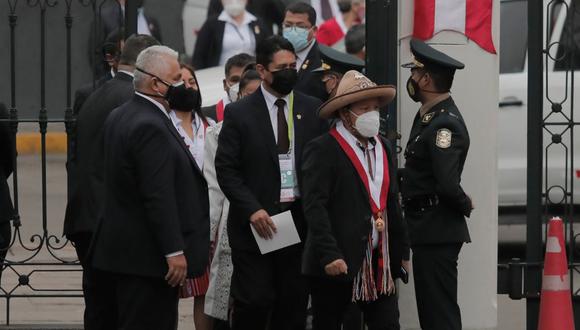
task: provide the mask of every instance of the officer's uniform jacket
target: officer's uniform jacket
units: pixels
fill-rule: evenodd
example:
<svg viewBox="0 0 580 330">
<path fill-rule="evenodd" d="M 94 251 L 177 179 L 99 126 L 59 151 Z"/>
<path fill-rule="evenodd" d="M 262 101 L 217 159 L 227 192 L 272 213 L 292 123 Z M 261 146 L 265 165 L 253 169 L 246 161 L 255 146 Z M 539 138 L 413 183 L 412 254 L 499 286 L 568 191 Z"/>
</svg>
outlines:
<svg viewBox="0 0 580 330">
<path fill-rule="evenodd" d="M 465 218 L 470 216 L 472 205 L 471 200 L 465 193 L 461 186 L 461 176 L 469 147 L 470 143 L 468 131 L 463 119 L 453 99 L 449 96 L 433 106 L 422 115 L 422 111 L 418 112 L 414 120 L 409 140 L 404 153 L 405 160 L 405 167 L 401 174 L 401 188 L 406 217 L 412 245 L 463 242 L 471 242 Z"/>
</svg>

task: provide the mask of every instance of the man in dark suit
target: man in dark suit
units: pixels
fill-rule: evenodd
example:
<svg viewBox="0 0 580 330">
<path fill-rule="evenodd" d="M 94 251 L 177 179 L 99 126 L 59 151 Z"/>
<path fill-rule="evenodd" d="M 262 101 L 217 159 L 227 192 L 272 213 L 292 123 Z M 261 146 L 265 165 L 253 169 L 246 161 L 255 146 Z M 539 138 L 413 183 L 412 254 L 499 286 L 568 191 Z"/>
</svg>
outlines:
<svg viewBox="0 0 580 330">
<path fill-rule="evenodd" d="M 14 169 L 16 155 L 15 144 L 15 136 L 8 122 L 0 122 L 0 207 L 0 279 L 3 270 L 2 263 L 4 262 L 11 239 L 11 232 L 10 221 L 14 219 L 15 214 L 9 188 L 7 181 Z M 4 104 L 0 103 L 0 119 L 9 119 L 9 114 Z"/>
<path fill-rule="evenodd" d="M 291 90 L 296 82 L 296 59 L 292 45 L 286 40 L 278 36 L 272 36 L 257 46 L 257 69 L 263 80 L 261 88 L 245 98 L 226 107 L 224 123 L 220 136 L 215 162 L 218 182 L 231 204 L 227 224 L 234 268 L 231 291 L 234 301 L 232 325 L 234 329 L 305 329 L 307 298 L 306 284 L 300 273 L 302 248 L 302 243 L 287 247 L 264 255 L 260 252 L 251 230 L 252 226 L 262 238 L 271 238 L 275 233 L 275 226 L 270 217 L 290 209 L 297 230 L 303 243 L 306 229 L 300 198 L 301 177 L 296 174 L 301 165 L 303 147 L 307 142 L 326 131 L 327 124 L 316 116 L 316 110 L 320 104 L 319 100 Z M 281 176 L 292 172 L 288 185 L 281 185 Z"/>
<path fill-rule="evenodd" d="M 105 1 L 101 9 L 97 9 L 98 13 L 97 22 L 92 22 L 91 27 L 91 31 L 89 35 L 89 62 L 96 71 L 96 76 L 99 77 L 104 75 L 108 69 L 108 65 L 103 65 L 100 54 L 100 48 L 106 37 L 115 31 L 123 29 L 125 17 L 125 4 L 126 0 L 119 0 L 115 1 Z M 137 33 L 150 35 L 162 43 L 160 26 L 157 19 L 149 15 L 144 12 L 144 0 L 136 0 L 138 9 L 138 24 Z"/>
<path fill-rule="evenodd" d="M 134 35 L 127 39 L 126 46 L 120 57 L 119 69 L 116 76 L 93 93 L 86 102 L 77 119 L 76 137 L 71 166 L 69 166 L 69 180 L 71 187 L 65 215 L 64 228 L 64 234 L 73 242 L 79 258 L 83 267 L 83 288 L 85 300 L 85 324 L 91 324 L 95 317 L 93 305 L 94 290 L 92 268 L 86 259 L 87 253 L 91 239 L 103 207 L 105 198 L 104 157 L 104 126 L 106 118 L 113 110 L 129 100 L 134 95 L 133 80 L 133 72 L 138 54 L 143 50 L 158 43 L 154 38 L 146 35 Z"/>
<path fill-rule="evenodd" d="M 98 310 L 102 326 L 96 329 L 110 329 L 112 324 L 122 329 L 177 329 L 178 288 L 187 277 L 197 277 L 204 272 L 208 264 L 209 248 L 209 205 L 207 184 L 202 173 L 169 117 L 170 107 L 183 107 L 182 101 L 189 99 L 176 97 L 176 88 L 184 90 L 177 53 L 166 46 L 152 46 L 141 52 L 137 60 L 134 82 L 136 92 L 132 99 L 112 112 L 105 123 L 105 205 L 103 214 L 96 229 L 90 251 L 93 265 L 97 271 Z"/>
<path fill-rule="evenodd" d="M 461 187 L 461 177 L 470 143 L 467 128 L 459 111 L 449 93 L 452 86 L 455 70 L 464 68 L 464 64 L 440 52 L 423 42 L 415 39 L 410 42 L 414 60 L 402 66 L 411 69 L 411 75 L 407 83 L 408 94 L 413 100 L 422 104 L 414 120 L 407 146 L 404 153 L 406 161 L 401 184 L 405 214 L 408 223 L 413 253 L 413 265 L 416 297 L 420 322 L 422 329 L 441 329 L 458 330 L 462 328 L 460 308 L 457 302 L 457 268 L 458 256 L 463 244 L 471 241 L 465 218 L 470 216 L 473 206 L 471 199 Z"/>
<path fill-rule="evenodd" d="M 202 111 L 205 116 L 210 118 L 217 122 L 221 122 L 224 117 L 224 109 L 229 103 L 237 101 L 239 89 L 239 82 L 246 66 L 255 62 L 255 57 L 252 56 L 245 53 L 240 53 L 228 59 L 225 65 L 225 77 L 223 81 L 223 87 L 226 95 L 216 104 L 214 105 L 202 108 Z"/>
<path fill-rule="evenodd" d="M 310 142 L 305 149 L 303 169 L 304 212 L 308 225 L 308 233 L 303 262 L 303 272 L 310 277 L 312 294 L 313 320 L 313 330 L 339 330 L 343 328 L 343 318 L 350 304 L 354 301 L 363 312 L 369 330 L 399 330 L 399 313 L 393 280 L 403 275 L 403 267 L 408 268 L 409 252 L 408 238 L 399 205 L 396 177 L 396 156 L 389 142 L 378 135 L 380 124 L 378 110 L 393 100 L 395 96 L 395 88 L 391 86 L 378 86 L 357 71 L 348 71 L 341 80 L 336 97 L 330 100 L 320 108 L 319 115 L 323 119 L 337 118 L 337 124 L 330 132 Z"/>
<path fill-rule="evenodd" d="M 159 43 L 153 38 L 146 35 L 135 35 L 127 39 L 127 46 L 120 58 L 119 69 L 117 75 L 94 92 L 85 103 L 77 118 L 76 141 L 73 156 L 76 172 L 68 174 L 73 183 L 65 216 L 64 227 L 64 234 L 75 243 L 79 259 L 83 262 L 102 207 L 104 197 L 104 154 L 103 135 L 105 120 L 111 111 L 131 99 L 134 93 L 133 82 L 133 72 L 138 54 L 143 50 Z"/>
<path fill-rule="evenodd" d="M 317 32 L 316 19 L 316 12 L 313 7 L 308 4 L 301 2 L 297 2 L 287 6 L 283 26 L 283 36 L 293 44 L 297 57 L 298 79 L 295 89 L 296 90 L 317 98 L 324 102 L 329 98 L 324 85 L 321 80 L 321 73 L 314 71 L 322 66 L 322 62 L 319 47 L 315 37 Z"/>
<path fill-rule="evenodd" d="M 108 68 L 102 76 L 98 77 L 94 82 L 92 81 L 82 86 L 75 91 L 75 95 L 73 109 L 73 113 L 77 115 L 85 102 L 92 92 L 114 77 L 118 67 L 119 61 L 119 57 L 123 49 L 124 43 L 124 29 L 117 29 L 108 35 L 102 47 L 102 57 L 107 64 Z"/>
</svg>

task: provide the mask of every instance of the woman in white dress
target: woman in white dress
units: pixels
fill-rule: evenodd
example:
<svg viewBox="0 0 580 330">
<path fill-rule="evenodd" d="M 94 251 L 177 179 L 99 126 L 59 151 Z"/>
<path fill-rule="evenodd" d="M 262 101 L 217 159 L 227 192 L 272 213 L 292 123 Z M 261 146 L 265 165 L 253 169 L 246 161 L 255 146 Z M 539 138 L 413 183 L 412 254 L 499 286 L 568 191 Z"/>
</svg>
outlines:
<svg viewBox="0 0 580 330">
<path fill-rule="evenodd" d="M 204 174 L 208 183 L 210 206 L 210 238 L 215 249 L 210 269 L 209 284 L 205 300 L 205 313 L 215 319 L 214 330 L 229 329 L 228 325 L 230 306 L 230 285 L 233 268 L 227 232 L 227 219 L 229 208 L 229 202 L 225 197 L 218 184 L 216 176 L 214 160 L 218 144 L 218 137 L 222 127 L 222 122 L 210 127 L 206 131 L 204 166 Z M 251 68 L 246 68 L 241 78 L 240 83 L 239 99 L 244 97 L 256 91 L 260 85 L 261 81 L 259 74 Z"/>
<path fill-rule="evenodd" d="M 182 78 L 186 88 L 196 91 L 195 93 L 190 93 L 186 103 L 189 105 L 183 109 L 172 109 L 170 116 L 174 125 L 193 157 L 198 167 L 203 171 L 204 165 L 204 154 L 206 134 L 209 127 L 216 124 L 212 120 L 205 117 L 201 111 L 201 96 L 193 68 L 185 64 L 181 64 L 181 70 Z M 200 330 L 212 330 L 211 319 L 204 312 L 205 296 L 209 282 L 209 266 L 205 273 L 197 278 L 187 279 L 180 293 L 180 298 L 185 298 L 194 297 L 194 308 L 193 312 L 195 329 Z"/>
</svg>

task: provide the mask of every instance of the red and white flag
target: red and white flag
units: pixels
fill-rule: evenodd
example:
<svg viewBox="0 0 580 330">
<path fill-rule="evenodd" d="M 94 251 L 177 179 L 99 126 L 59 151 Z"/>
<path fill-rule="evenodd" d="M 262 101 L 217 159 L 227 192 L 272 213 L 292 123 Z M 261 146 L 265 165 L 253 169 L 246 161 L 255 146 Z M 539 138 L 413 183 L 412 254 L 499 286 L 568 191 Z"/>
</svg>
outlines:
<svg viewBox="0 0 580 330">
<path fill-rule="evenodd" d="M 493 0 L 415 0 L 414 13 L 414 30 L 413 35 L 417 38 L 424 40 L 430 39 L 439 32 L 445 30 L 453 30 L 464 34 L 485 50 L 491 53 L 495 54 L 496 52 L 492 37 L 492 16 Z"/>
</svg>

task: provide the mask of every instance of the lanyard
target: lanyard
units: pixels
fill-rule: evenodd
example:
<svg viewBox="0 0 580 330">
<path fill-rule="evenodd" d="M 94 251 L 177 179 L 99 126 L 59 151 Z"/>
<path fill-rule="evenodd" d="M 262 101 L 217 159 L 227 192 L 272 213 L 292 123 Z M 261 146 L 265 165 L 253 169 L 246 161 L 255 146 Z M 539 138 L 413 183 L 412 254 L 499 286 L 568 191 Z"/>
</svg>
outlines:
<svg viewBox="0 0 580 330">
<path fill-rule="evenodd" d="M 294 99 L 294 95 L 293 91 L 290 95 L 288 108 L 289 108 L 287 124 L 288 128 L 289 148 L 288 154 L 289 153 L 290 153 L 293 147 L 292 141 L 293 141 L 294 132 L 293 127 L 293 111 Z"/>
</svg>

